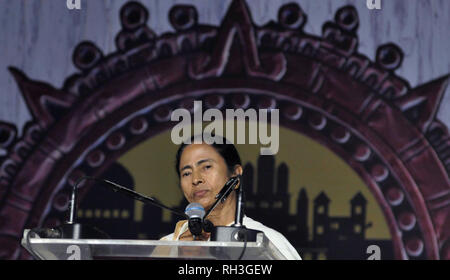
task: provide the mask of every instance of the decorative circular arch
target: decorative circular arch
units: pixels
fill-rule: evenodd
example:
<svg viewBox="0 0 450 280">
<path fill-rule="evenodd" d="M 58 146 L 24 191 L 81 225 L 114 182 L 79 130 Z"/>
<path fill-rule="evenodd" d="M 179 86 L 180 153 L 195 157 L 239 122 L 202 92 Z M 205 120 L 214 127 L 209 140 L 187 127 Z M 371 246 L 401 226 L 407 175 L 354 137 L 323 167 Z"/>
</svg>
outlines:
<svg viewBox="0 0 450 280">
<path fill-rule="evenodd" d="M 67 78 L 62 89 L 56 89 L 46 83 L 31 81 L 19 70 L 10 67 L 34 119 L 26 125 L 19 139 L 15 125 L 0 122 L 0 147 L 7 152 L 0 158 L 0 243 L 0 258 L 23 258 L 19 242 L 24 229 L 40 225 L 53 226 L 60 222 L 57 218 L 67 207 L 70 187 L 79 176 L 100 174 L 121 155 L 139 143 L 171 127 L 170 113 L 177 108 L 193 109 L 193 100 L 203 100 L 204 110 L 211 108 L 280 108 L 280 124 L 308 136 L 329 148 L 345 160 L 361 177 L 370 189 L 384 213 L 392 236 L 395 257 L 399 259 L 450 259 L 450 153 L 447 128 L 435 116 L 449 79 L 449 75 L 413 89 L 393 72 L 402 65 L 403 53 L 395 44 L 388 44 L 378 47 L 375 63 L 357 52 L 358 41 L 356 31 L 359 25 L 357 12 L 351 5 L 338 9 L 334 21 L 324 23 L 322 38 L 302 32 L 307 16 L 297 4 L 288 4 L 280 7 L 278 22 L 270 22 L 263 26 L 254 26 L 244 0 L 233 0 L 220 26 L 199 25 L 196 7 L 176 4 L 169 13 L 170 21 L 176 32 L 157 36 L 146 25 L 149 13 L 139 2 L 126 3 L 119 14 L 123 28 L 116 37 L 117 52 L 105 56 L 92 42 L 81 42 L 74 51 L 73 62 L 80 72 Z M 88 191 L 90 184 L 86 182 L 80 190 L 82 196 Z"/>
</svg>

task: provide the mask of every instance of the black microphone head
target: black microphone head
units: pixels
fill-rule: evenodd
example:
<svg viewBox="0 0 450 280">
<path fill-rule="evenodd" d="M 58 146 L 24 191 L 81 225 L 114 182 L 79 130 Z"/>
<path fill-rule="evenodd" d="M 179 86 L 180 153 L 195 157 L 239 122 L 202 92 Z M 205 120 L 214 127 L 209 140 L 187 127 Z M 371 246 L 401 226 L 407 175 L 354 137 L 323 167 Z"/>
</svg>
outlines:
<svg viewBox="0 0 450 280">
<path fill-rule="evenodd" d="M 204 219 L 203 224 L 203 228 L 205 232 L 211 233 L 214 227 L 214 225 L 210 220 Z"/>
<path fill-rule="evenodd" d="M 189 217 L 188 226 L 191 233 L 195 236 L 197 236 L 201 234 L 203 227 L 203 218 L 205 215 L 205 211 L 202 205 L 198 203 L 191 203 L 186 207 L 185 212 L 185 214 Z"/>
<path fill-rule="evenodd" d="M 189 219 L 188 223 L 188 227 L 190 231 L 194 236 L 198 236 L 201 235 L 203 229 L 203 225 L 200 219 L 196 218 L 192 218 L 194 219 Z"/>
</svg>

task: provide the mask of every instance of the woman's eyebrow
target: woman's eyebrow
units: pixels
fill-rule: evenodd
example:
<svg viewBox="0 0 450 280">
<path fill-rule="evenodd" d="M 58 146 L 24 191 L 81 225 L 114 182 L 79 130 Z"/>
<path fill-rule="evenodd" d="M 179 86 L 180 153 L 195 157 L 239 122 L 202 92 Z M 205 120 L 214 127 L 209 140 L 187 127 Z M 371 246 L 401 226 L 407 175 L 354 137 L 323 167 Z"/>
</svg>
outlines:
<svg viewBox="0 0 450 280">
<path fill-rule="evenodd" d="M 184 166 L 181 170 L 180 168 L 180 174 L 183 170 L 187 169 L 191 169 L 193 168 L 189 165 Z"/>
<path fill-rule="evenodd" d="M 207 158 L 209 159 L 205 159 L 199 160 L 196 164 L 197 166 L 203 163 L 208 162 L 216 162 L 212 159 L 211 159 Z M 181 170 L 180 168 L 180 172 L 181 172 L 186 169 L 192 169 L 192 166 L 191 165 L 188 165 L 184 166 Z"/>
<path fill-rule="evenodd" d="M 214 160 L 212 159 L 207 158 L 209 159 L 205 159 L 199 160 L 196 164 L 197 166 L 203 163 L 208 162 L 214 162 Z"/>
</svg>

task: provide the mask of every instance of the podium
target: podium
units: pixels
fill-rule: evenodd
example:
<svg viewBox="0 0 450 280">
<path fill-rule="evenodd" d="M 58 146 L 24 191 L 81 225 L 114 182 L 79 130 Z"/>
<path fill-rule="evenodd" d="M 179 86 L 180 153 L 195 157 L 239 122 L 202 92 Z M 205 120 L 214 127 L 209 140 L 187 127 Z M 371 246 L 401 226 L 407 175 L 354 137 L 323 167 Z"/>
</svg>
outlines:
<svg viewBox="0 0 450 280">
<path fill-rule="evenodd" d="M 284 260 L 284 256 L 263 233 L 259 233 L 255 242 L 231 242 L 209 241 L 172 241 L 150 240 L 106 239 L 67 239 L 30 237 L 27 243 L 28 228 L 26 229 L 22 238 L 21 245 L 31 253 L 33 253 L 41 259 L 48 260 L 84 260 L 107 259 L 173 259 L 189 260 L 200 259 L 223 260 L 234 260 L 238 259 L 245 247 L 245 251 L 241 259 L 244 260 Z"/>
</svg>

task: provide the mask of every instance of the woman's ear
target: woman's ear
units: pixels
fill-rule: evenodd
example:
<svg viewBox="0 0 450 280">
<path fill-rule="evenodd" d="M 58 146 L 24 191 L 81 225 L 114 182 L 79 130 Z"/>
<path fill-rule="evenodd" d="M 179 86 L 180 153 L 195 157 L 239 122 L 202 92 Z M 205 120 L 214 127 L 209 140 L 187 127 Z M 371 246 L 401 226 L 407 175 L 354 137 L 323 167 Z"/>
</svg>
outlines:
<svg viewBox="0 0 450 280">
<path fill-rule="evenodd" d="M 235 165 L 233 174 L 232 176 L 242 175 L 243 171 L 243 169 L 241 165 Z"/>
</svg>

